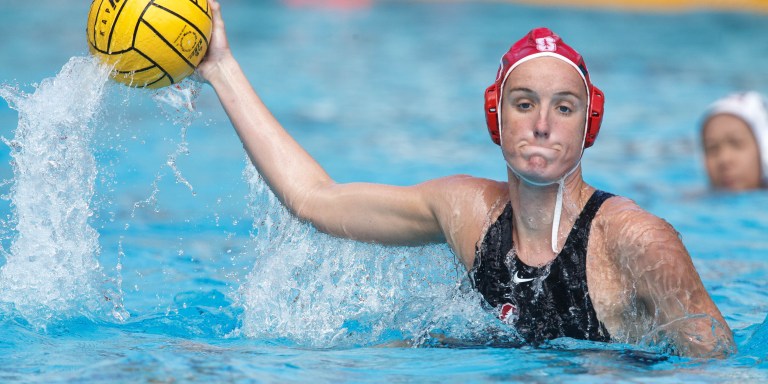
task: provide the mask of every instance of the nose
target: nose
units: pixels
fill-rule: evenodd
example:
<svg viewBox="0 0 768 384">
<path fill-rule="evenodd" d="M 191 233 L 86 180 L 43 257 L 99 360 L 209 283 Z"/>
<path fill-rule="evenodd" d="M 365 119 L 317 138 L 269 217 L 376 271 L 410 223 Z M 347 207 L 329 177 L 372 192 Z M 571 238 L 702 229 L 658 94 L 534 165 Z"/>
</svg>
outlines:
<svg viewBox="0 0 768 384">
<path fill-rule="evenodd" d="M 550 125 L 548 119 L 548 112 L 546 108 L 541 108 L 539 111 L 538 117 L 534 127 L 534 137 L 538 139 L 548 139 L 550 134 Z"/>
<path fill-rule="evenodd" d="M 719 151 L 715 157 L 715 163 L 718 169 L 723 170 L 730 168 L 733 162 L 734 156 L 734 151 L 730 148 L 724 148 Z"/>
</svg>

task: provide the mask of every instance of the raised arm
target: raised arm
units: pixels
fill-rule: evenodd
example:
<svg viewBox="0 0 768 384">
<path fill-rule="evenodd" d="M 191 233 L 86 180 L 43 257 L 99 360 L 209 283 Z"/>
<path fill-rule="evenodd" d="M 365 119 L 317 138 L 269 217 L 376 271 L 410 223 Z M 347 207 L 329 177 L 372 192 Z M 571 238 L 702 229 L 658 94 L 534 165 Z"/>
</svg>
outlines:
<svg viewBox="0 0 768 384">
<path fill-rule="evenodd" d="M 624 267 L 636 290 L 638 304 L 646 307 L 653 318 L 653 330 L 649 336 L 653 342 L 671 342 L 679 355 L 697 357 L 723 357 L 735 350 L 732 333 L 725 320 L 707 292 L 679 235 L 669 223 L 639 208 L 632 203 L 633 209 L 624 210 L 624 215 L 616 215 L 616 228 L 619 235 L 614 238 L 620 257 L 619 262 Z"/>
<path fill-rule="evenodd" d="M 391 244 L 410 245 L 446 241 L 445 235 L 450 220 L 441 220 L 442 212 L 451 212 L 453 207 L 446 184 L 454 182 L 450 179 L 441 179 L 409 187 L 402 187 L 364 183 L 339 184 L 334 182 L 318 163 L 291 137 L 270 112 L 254 90 L 235 59 L 228 44 L 219 4 L 211 0 L 213 15 L 213 35 L 206 57 L 198 68 L 198 74 L 214 88 L 252 162 L 273 191 L 290 211 L 302 219 L 309 221 L 322 231 L 341 237 Z"/>
</svg>

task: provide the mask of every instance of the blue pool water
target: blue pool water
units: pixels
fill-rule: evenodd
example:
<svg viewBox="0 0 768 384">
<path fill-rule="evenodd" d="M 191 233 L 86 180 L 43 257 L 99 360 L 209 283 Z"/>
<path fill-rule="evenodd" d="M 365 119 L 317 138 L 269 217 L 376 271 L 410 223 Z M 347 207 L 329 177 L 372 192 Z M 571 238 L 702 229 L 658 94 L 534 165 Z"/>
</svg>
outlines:
<svg viewBox="0 0 768 384">
<path fill-rule="evenodd" d="M 606 117 L 600 137 L 583 159 L 585 179 L 597 187 L 629 197 L 677 227 L 705 284 L 735 334 L 739 353 L 719 362 L 667 357 L 650 347 L 559 340 L 544 348 L 485 347 L 486 341 L 504 339 L 510 333 L 479 307 L 477 297 L 466 289 L 465 275 L 446 247 L 394 248 L 338 240 L 318 233 L 287 215 L 248 164 L 240 143 L 210 88 L 186 81 L 180 89 L 134 90 L 108 81 L 88 57 L 84 34 L 88 2 L 0 0 L 0 97 L 0 180 L 0 382 L 568 382 L 768 382 L 768 240 L 768 193 L 708 194 L 695 129 L 705 105 L 729 91 L 752 89 L 768 93 L 768 15 L 700 11 L 668 14 L 530 7 L 498 3 L 384 1 L 356 10 L 289 8 L 276 1 L 223 0 L 231 45 L 253 84 L 282 123 L 337 180 L 409 184 L 458 172 L 503 180 L 506 173 L 498 150 L 487 137 L 481 112 L 482 90 L 493 80 L 499 55 L 533 26 L 548 25 L 584 54 L 595 82 L 607 95 Z"/>
</svg>

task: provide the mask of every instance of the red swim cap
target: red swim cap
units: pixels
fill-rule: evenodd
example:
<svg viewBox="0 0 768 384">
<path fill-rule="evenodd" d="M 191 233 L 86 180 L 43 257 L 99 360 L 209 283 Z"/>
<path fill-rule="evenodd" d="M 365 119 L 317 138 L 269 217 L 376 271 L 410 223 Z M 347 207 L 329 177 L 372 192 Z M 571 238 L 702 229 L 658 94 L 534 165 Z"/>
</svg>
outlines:
<svg viewBox="0 0 768 384">
<path fill-rule="evenodd" d="M 500 66 L 494 83 L 485 90 L 485 108 L 486 120 L 489 132 L 494 143 L 500 144 L 500 123 L 499 104 L 501 100 L 500 91 L 510 72 L 519 65 L 531 59 L 545 56 L 558 58 L 570 64 L 579 72 L 585 83 L 589 101 L 587 119 L 585 127 L 585 137 L 584 148 L 590 147 L 594 142 L 599 132 L 603 114 L 604 94 L 591 83 L 588 71 L 581 55 L 572 48 L 563 42 L 559 36 L 547 28 L 537 28 L 532 30 L 523 38 L 514 44 L 507 53 L 502 56 Z"/>
</svg>

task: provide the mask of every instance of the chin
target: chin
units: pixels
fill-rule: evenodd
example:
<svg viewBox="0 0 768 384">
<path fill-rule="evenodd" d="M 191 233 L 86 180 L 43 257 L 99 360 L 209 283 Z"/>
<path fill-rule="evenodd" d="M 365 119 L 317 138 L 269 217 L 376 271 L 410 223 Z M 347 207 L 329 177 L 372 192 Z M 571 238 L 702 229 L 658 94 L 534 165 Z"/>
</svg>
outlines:
<svg viewBox="0 0 768 384">
<path fill-rule="evenodd" d="M 516 176 L 524 182 L 529 184 L 542 186 L 547 185 L 555 184 L 559 181 L 561 177 L 548 177 L 543 175 L 539 173 L 523 172 L 513 171 Z"/>
<path fill-rule="evenodd" d="M 512 164 L 508 163 L 508 168 L 514 176 L 529 184 L 542 186 L 556 184 L 568 171 L 562 169 L 556 172 L 550 167 L 548 162 L 537 163 L 528 161 L 521 164 Z"/>
<path fill-rule="evenodd" d="M 750 189 L 745 186 L 741 184 L 736 183 L 732 183 L 728 182 L 730 183 L 720 183 L 717 188 L 723 190 L 736 192 L 745 190 Z"/>
</svg>

